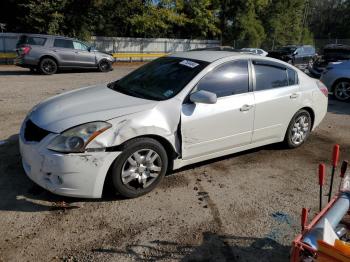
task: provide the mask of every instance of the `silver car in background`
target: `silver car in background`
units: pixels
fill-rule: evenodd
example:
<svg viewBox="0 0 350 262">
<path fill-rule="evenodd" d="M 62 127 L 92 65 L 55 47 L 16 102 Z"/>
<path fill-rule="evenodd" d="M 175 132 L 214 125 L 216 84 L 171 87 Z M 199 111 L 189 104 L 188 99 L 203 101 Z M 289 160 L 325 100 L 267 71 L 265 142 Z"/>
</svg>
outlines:
<svg viewBox="0 0 350 262">
<path fill-rule="evenodd" d="M 115 58 L 111 55 L 106 53 L 100 52 L 84 42 L 76 39 L 58 36 L 35 34 L 25 34 L 20 37 L 16 47 L 17 57 L 15 60 L 15 64 L 21 67 L 28 68 L 32 71 L 38 71 L 43 74 L 49 75 L 54 74 L 60 69 L 97 69 L 102 72 L 106 72 L 112 70 L 112 64 L 115 62 Z"/>
<path fill-rule="evenodd" d="M 58 95 L 40 103 L 31 110 L 23 122 L 20 132 L 20 149 L 24 170 L 33 181 L 52 192 L 69 196 L 99 198 L 106 183 L 110 183 L 124 197 L 136 197 L 147 193 L 156 187 L 168 170 L 174 170 L 190 164 L 273 143 L 284 142 L 287 147 L 294 148 L 301 146 L 308 139 L 310 132 L 318 126 L 327 112 L 327 88 L 319 81 L 311 78 L 296 68 L 279 60 L 240 53 L 220 51 L 193 51 L 173 54 L 153 61 L 137 69 L 121 79 L 111 83 L 88 87 Z"/>
<path fill-rule="evenodd" d="M 333 93 L 334 97 L 338 100 L 342 101 L 346 101 L 350 99 L 350 60 L 342 62 L 337 62 L 329 63 L 325 70 L 322 72 L 320 80 L 327 86 L 329 91 Z"/>
</svg>

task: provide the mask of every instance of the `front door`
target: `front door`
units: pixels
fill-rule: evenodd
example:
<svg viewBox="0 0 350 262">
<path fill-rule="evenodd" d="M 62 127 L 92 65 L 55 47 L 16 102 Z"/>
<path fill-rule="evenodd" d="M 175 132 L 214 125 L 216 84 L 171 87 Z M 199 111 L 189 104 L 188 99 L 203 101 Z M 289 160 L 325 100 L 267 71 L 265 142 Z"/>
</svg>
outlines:
<svg viewBox="0 0 350 262">
<path fill-rule="evenodd" d="M 83 43 L 79 41 L 73 41 L 74 51 L 75 49 L 75 54 L 76 66 L 81 67 L 92 67 L 96 66 L 96 62 L 95 53 L 94 51 L 89 51 L 88 46 Z"/>
<path fill-rule="evenodd" d="M 210 154 L 229 149 L 246 145 L 251 143 L 254 117 L 254 97 L 253 93 L 249 91 L 248 61 L 242 60 L 237 60 L 222 64 L 217 67 L 200 80 L 194 91 L 204 90 L 212 92 L 216 94 L 218 98 L 217 103 L 213 104 L 203 104 L 199 103 L 185 102 L 182 107 L 181 118 L 182 145 L 183 159 L 189 159 Z"/>
</svg>

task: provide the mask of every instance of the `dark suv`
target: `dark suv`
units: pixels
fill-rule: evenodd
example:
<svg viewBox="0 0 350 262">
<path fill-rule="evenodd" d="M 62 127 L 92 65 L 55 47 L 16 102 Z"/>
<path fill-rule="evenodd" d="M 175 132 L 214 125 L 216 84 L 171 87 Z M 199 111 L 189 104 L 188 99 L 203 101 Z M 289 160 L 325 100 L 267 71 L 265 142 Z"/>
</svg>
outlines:
<svg viewBox="0 0 350 262">
<path fill-rule="evenodd" d="M 279 59 L 301 68 L 306 68 L 311 61 L 315 58 L 316 54 L 315 49 L 313 46 L 309 45 L 287 45 L 289 46 L 284 46 L 275 51 L 269 51 L 268 56 L 271 57 Z"/>
<path fill-rule="evenodd" d="M 34 34 L 27 34 L 25 35 L 21 35 L 16 46 L 17 57 L 14 63 L 18 66 L 28 68 L 32 71 L 38 70 L 42 73 L 47 75 L 56 73 L 58 69 L 91 68 L 99 69 L 100 71 L 104 72 L 112 70 L 112 63 L 115 62 L 115 58 L 109 54 L 97 51 L 89 45 L 79 40 L 58 36 Z"/>
<path fill-rule="evenodd" d="M 348 45 L 336 44 L 329 44 L 324 47 L 321 55 L 316 58 L 313 63 L 310 64 L 308 68 L 310 74 L 316 77 L 320 77 L 323 71 L 325 70 L 329 63 L 340 62 L 348 60 L 350 60 L 350 46 Z"/>
</svg>

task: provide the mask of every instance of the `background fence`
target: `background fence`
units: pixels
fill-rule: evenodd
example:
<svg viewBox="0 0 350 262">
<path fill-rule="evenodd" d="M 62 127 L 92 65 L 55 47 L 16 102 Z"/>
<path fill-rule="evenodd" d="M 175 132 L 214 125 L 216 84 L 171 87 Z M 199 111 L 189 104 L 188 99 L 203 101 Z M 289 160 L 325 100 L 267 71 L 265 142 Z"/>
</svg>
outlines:
<svg viewBox="0 0 350 262">
<path fill-rule="evenodd" d="M 99 37 L 93 36 L 89 42 L 99 50 L 114 54 L 118 61 L 143 61 L 150 60 L 168 53 L 184 51 L 192 49 L 218 46 L 222 43 L 218 40 L 203 40 L 181 39 L 153 38 L 138 38 L 116 37 Z M 15 52 L 16 44 L 21 33 L 0 33 L 0 63 L 12 63 L 16 55 Z M 318 53 L 322 53 L 322 48 L 328 44 L 343 44 L 350 45 L 350 39 L 314 39 L 314 45 Z M 238 48 L 249 47 L 249 44 L 245 41 L 233 41 L 232 46 Z"/>
<path fill-rule="evenodd" d="M 131 61 L 129 60 L 137 61 L 150 60 L 168 53 L 184 51 L 197 48 L 201 48 L 219 46 L 221 41 L 215 40 L 203 40 L 181 39 L 153 38 L 136 38 L 114 37 L 99 37 L 93 36 L 89 42 L 99 50 L 110 53 L 113 53 L 119 61 Z M 3 62 L 7 62 L 11 63 L 15 55 L 16 44 L 21 33 L 0 33 L 0 58 L 2 58 Z"/>
</svg>

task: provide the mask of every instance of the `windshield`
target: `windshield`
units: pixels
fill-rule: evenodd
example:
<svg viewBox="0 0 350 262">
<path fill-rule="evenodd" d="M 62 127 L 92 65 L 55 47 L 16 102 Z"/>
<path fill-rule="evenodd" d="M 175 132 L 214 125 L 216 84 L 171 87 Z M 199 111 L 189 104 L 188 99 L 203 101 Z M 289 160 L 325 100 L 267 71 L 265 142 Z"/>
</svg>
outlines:
<svg viewBox="0 0 350 262">
<path fill-rule="evenodd" d="M 109 87 L 112 89 L 125 94 L 136 97 L 153 100 L 166 100 L 176 95 L 201 71 L 206 67 L 209 63 L 203 61 L 172 57 L 162 57 L 147 64 L 132 72 L 118 81 L 110 83 Z"/>
</svg>

